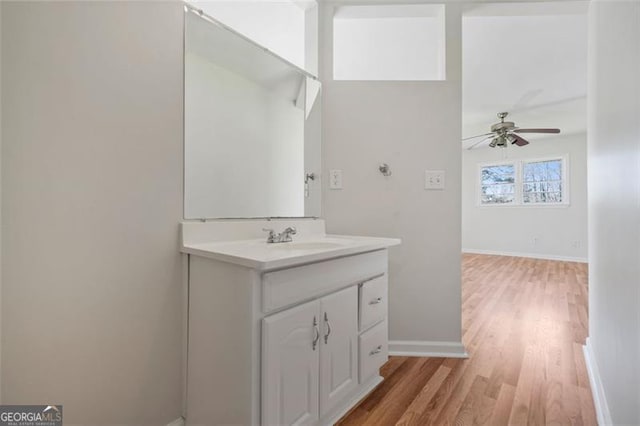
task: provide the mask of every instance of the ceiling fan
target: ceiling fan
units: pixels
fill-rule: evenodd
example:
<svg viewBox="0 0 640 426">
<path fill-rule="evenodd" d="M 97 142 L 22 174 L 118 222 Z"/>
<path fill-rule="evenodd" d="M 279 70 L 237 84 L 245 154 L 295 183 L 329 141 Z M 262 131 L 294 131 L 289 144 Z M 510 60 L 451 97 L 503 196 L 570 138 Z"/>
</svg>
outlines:
<svg viewBox="0 0 640 426">
<path fill-rule="evenodd" d="M 462 139 L 464 141 L 478 138 L 482 138 L 466 149 L 472 149 L 483 142 L 491 139 L 489 146 L 493 148 L 498 147 L 506 148 L 510 144 L 514 144 L 518 146 L 524 146 L 530 143 L 518 133 L 539 133 L 556 134 L 560 133 L 560 129 L 554 128 L 525 128 L 523 129 L 516 127 L 514 122 L 505 122 L 504 119 L 508 116 L 509 112 L 501 112 L 496 115 L 501 121 L 491 126 L 491 132 Z"/>
</svg>

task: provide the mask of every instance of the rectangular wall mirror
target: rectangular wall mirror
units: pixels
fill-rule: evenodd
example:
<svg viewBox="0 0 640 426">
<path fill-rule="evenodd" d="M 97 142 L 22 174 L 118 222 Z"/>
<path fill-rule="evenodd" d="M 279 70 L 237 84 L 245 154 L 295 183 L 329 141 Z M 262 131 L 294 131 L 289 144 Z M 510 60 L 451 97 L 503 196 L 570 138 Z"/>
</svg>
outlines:
<svg viewBox="0 0 640 426">
<path fill-rule="evenodd" d="M 185 185 L 184 214 L 186 219 L 285 217 L 320 217 L 321 178 L 320 115 L 320 84 L 315 77 L 248 39 L 195 8 L 185 6 L 184 101 Z"/>
</svg>

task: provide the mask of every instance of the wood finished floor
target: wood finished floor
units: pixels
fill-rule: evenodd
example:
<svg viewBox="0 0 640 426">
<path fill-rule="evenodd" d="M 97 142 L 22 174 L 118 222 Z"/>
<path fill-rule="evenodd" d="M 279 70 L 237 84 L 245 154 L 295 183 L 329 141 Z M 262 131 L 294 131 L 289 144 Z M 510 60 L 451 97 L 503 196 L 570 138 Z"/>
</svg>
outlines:
<svg viewBox="0 0 640 426">
<path fill-rule="evenodd" d="M 463 341 L 470 356 L 466 359 L 391 357 L 381 370 L 386 380 L 337 424 L 342 426 L 353 425 L 511 425 L 597 425 L 582 349 L 587 333 L 587 264 L 485 255 L 464 255 L 462 297 Z"/>
</svg>

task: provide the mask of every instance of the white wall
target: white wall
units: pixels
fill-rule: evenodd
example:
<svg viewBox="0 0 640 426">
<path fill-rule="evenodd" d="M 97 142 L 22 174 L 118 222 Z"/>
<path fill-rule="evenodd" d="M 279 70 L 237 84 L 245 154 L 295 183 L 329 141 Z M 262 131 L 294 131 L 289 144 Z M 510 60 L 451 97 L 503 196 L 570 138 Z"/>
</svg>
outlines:
<svg viewBox="0 0 640 426">
<path fill-rule="evenodd" d="M 305 68 L 305 4 L 287 0 L 281 1 L 247 0 L 218 0 L 214 1 L 190 1 L 206 13 L 267 48 L 302 68 Z M 308 7 L 317 7 L 314 2 L 309 2 Z"/>
<path fill-rule="evenodd" d="M 606 422 L 607 404 L 612 424 L 640 424 L 640 293 L 640 78 L 640 3 L 635 1 L 608 1 L 592 0 L 590 7 L 589 120 L 588 138 L 589 176 L 589 337 L 587 345 L 592 364 L 597 365 L 599 385 L 594 391 L 602 390 L 601 399 L 595 402 L 602 422 Z"/>
<path fill-rule="evenodd" d="M 2 292 L 2 392 L 4 404 L 63 403 L 66 424 L 101 424 L 162 425 L 181 415 L 181 260 L 178 250 L 178 225 L 182 215 L 182 5 L 177 2 L 2 2 L 2 178 Z"/>
<path fill-rule="evenodd" d="M 444 80 L 444 7 L 440 5 L 422 5 L 346 6 L 338 9 L 333 22 L 333 71 L 335 80 Z"/>
<path fill-rule="evenodd" d="M 461 128 L 461 4 L 446 5 L 447 57 L 447 80 L 439 82 L 366 82 L 332 81 L 332 3 L 323 3 L 323 21 L 321 77 L 323 81 L 323 167 L 325 174 L 324 215 L 329 233 L 400 237 L 404 243 L 390 252 L 390 337 L 393 351 L 402 348 L 427 351 L 438 345 L 425 342 L 449 342 L 452 350 L 461 352 L 461 225 L 461 159 L 460 150 Z M 423 190 L 425 169 L 446 170 L 446 188 L 443 192 Z M 343 169 L 344 190 L 329 190 L 327 183 L 328 169 Z M 389 163 L 393 174 L 385 179 L 377 169 L 381 162 Z M 397 341 L 410 341 L 409 345 L 399 345 Z"/>
<path fill-rule="evenodd" d="M 1 245 L 2 237 L 2 129 L 2 105 L 0 101 L 0 404 L 3 404 L 2 393 L 2 387 L 1 385 L 3 376 L 2 375 L 2 243 Z M 0 99 L 2 99 L 2 8 L 0 5 Z"/>
<path fill-rule="evenodd" d="M 560 136 L 535 140 L 525 147 L 510 146 L 506 151 L 500 148 L 485 148 L 462 151 L 462 242 L 463 252 L 479 252 L 585 261 L 587 257 L 587 179 L 586 134 Z M 499 206 L 478 206 L 479 163 L 499 162 L 505 159 L 522 160 L 548 157 L 568 154 L 568 169 L 570 205 L 565 207 Z"/>
<path fill-rule="evenodd" d="M 286 217 L 304 216 L 305 208 L 304 187 L 304 162 L 305 112 L 292 102 L 235 73 L 193 53 L 186 53 L 185 65 L 185 218 Z"/>
</svg>

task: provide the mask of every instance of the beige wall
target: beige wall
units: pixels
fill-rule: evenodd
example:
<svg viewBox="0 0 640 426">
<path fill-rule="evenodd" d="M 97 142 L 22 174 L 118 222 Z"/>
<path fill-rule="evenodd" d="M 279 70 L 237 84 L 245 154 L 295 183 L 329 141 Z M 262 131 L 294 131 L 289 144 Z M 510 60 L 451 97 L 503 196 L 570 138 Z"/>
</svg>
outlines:
<svg viewBox="0 0 640 426">
<path fill-rule="evenodd" d="M 633 0 L 593 0 L 590 5 L 589 122 L 588 136 L 589 212 L 589 336 L 587 348 L 599 374 L 599 385 L 594 390 L 601 424 L 640 424 L 640 296 L 640 79 L 640 3 Z"/>
<path fill-rule="evenodd" d="M 399 237 L 403 240 L 402 246 L 390 250 L 389 318 L 390 341 L 412 341 L 418 350 L 433 347 L 428 342 L 446 342 L 461 347 L 461 175 L 461 4 L 446 5 L 446 30 L 447 80 L 432 82 L 406 82 L 332 81 L 332 3 L 323 3 L 323 33 L 322 37 L 323 123 L 324 216 L 330 233 Z M 427 170 L 446 170 L 446 189 L 442 191 L 425 191 L 423 171 Z M 343 169 L 343 190 L 330 190 L 326 183 L 330 169 Z M 378 165 L 383 162 L 390 164 L 392 176 L 385 178 L 378 170 Z"/>
<path fill-rule="evenodd" d="M 6 404 L 63 403 L 66 424 L 110 424 L 159 425 L 172 421 L 181 415 L 181 269 L 178 251 L 178 227 L 182 210 L 182 4 L 165 2 L 20 2 L 2 2 L 2 143 L 2 281 L 2 395 Z"/>
</svg>

